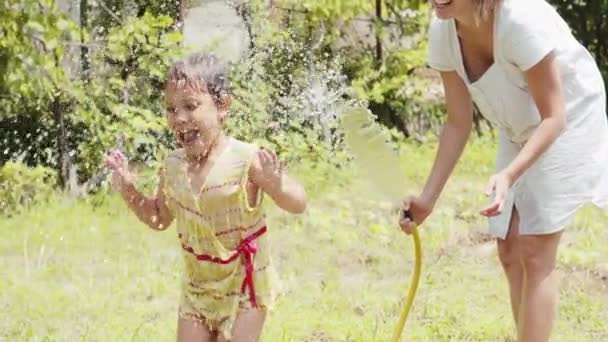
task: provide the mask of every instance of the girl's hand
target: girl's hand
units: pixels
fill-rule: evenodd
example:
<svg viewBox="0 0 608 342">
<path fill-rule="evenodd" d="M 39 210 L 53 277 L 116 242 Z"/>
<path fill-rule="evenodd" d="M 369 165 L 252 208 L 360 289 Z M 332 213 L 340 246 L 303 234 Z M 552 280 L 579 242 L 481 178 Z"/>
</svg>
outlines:
<svg viewBox="0 0 608 342">
<path fill-rule="evenodd" d="M 512 179 L 509 174 L 503 171 L 499 173 L 492 176 L 489 181 L 486 191 L 486 195 L 490 196 L 494 193 L 494 198 L 492 202 L 487 206 L 480 211 L 481 215 L 488 217 L 496 216 L 500 214 L 504 207 L 505 199 L 510 188 L 512 184 Z"/>
<path fill-rule="evenodd" d="M 422 224 L 425 220 L 431 213 L 433 209 L 433 203 L 421 196 L 417 197 L 414 197 L 404 200 L 403 209 L 400 211 L 399 224 L 403 231 L 408 234 L 411 234 L 414 229 L 417 225 Z"/>
<path fill-rule="evenodd" d="M 304 188 L 296 181 L 289 177 L 282 162 L 277 157 L 275 153 L 269 151 L 261 150 L 257 152 L 257 158 L 254 158 L 253 163 L 249 170 L 249 179 L 264 192 L 268 194 L 279 207 L 291 213 L 297 214 L 304 213 L 306 206 L 306 193 Z"/>
<path fill-rule="evenodd" d="M 112 185 L 115 191 L 121 192 L 127 186 L 135 184 L 134 177 L 130 172 L 128 168 L 128 161 L 124 154 L 118 150 L 114 150 L 108 154 L 105 158 L 105 167 L 109 168 L 112 172 Z"/>
<path fill-rule="evenodd" d="M 258 153 L 258 159 L 259 157 L 261 171 L 260 176 L 265 188 L 270 189 L 277 189 L 281 187 L 282 178 L 284 171 L 284 166 L 283 162 L 279 161 L 275 153 L 270 151 L 264 150 L 260 150 Z"/>
</svg>

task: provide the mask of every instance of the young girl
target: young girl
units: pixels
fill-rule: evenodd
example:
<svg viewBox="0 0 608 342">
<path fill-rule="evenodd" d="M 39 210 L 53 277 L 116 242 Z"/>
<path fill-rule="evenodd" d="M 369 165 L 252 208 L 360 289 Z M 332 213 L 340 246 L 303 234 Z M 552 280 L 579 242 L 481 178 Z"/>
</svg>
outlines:
<svg viewBox="0 0 608 342">
<path fill-rule="evenodd" d="M 608 198 L 608 127 L 606 115 L 606 93 L 601 74 L 592 56 L 573 36 L 568 26 L 551 5 L 544 0 L 432 0 L 437 18 L 432 19 L 429 36 L 429 64 L 441 73 L 447 104 L 447 121 L 441 136 L 436 162 L 421 195 L 407 202 L 405 207 L 418 225 L 428 216 L 461 154 L 471 130 L 473 99 L 483 115 L 500 128 L 496 173 L 489 181 L 486 194 L 494 196 L 491 203 L 480 211 L 482 215 L 489 217 L 490 231 L 497 239 L 498 255 L 509 283 L 511 304 L 520 342 L 548 342 L 554 325 L 558 291 L 555 271 L 556 255 L 562 233 L 580 207 L 589 203 L 605 206 Z M 413 225 L 409 218 L 402 218 L 401 225 L 409 233 Z"/>
<path fill-rule="evenodd" d="M 126 158 L 120 151 L 112 151 L 106 159 L 106 165 L 113 170 L 113 184 L 139 219 L 154 230 L 164 230 L 175 220 L 179 240 L 183 250 L 185 265 L 178 324 L 178 341 L 258 341 L 267 311 L 276 294 L 272 286 L 273 273 L 266 237 L 265 215 L 261 206 L 264 193 L 269 195 L 280 208 L 292 213 L 303 213 L 306 201 L 304 188 L 289 177 L 274 153 L 258 149 L 252 145 L 227 136 L 222 129 L 222 123 L 228 112 L 231 99 L 224 66 L 215 56 L 195 54 L 178 62 L 171 68 L 166 85 L 166 98 L 168 123 L 180 148 L 168 154 L 160 171 L 158 188 L 155 197 L 147 197 L 136 189 L 134 176 L 129 171 Z"/>
</svg>

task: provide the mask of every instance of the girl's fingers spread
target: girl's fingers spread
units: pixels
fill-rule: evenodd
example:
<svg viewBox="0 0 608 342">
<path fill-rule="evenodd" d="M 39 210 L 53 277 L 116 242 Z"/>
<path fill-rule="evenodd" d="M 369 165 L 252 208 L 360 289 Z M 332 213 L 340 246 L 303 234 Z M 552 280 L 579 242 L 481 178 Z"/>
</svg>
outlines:
<svg viewBox="0 0 608 342">
<path fill-rule="evenodd" d="M 269 160 L 269 164 L 273 171 L 277 169 L 277 161 L 275 155 L 271 152 L 269 152 L 269 157 L 268 155 Z"/>
<path fill-rule="evenodd" d="M 117 166 L 121 166 L 124 164 L 125 160 L 120 152 L 116 151 L 113 156 L 114 161 Z"/>
<path fill-rule="evenodd" d="M 117 166 L 118 164 L 114 155 L 109 155 L 107 156 L 106 157 L 104 163 L 107 167 L 112 168 L 117 168 Z"/>
<path fill-rule="evenodd" d="M 111 160 L 109 159 L 105 161 L 104 166 L 108 168 L 113 170 L 116 169 L 116 164 Z"/>
<path fill-rule="evenodd" d="M 270 152 L 270 154 L 273 162 L 276 166 L 278 163 L 278 158 L 275 152 L 273 151 Z"/>
<path fill-rule="evenodd" d="M 276 155 L 271 151 L 266 151 L 267 155 L 268 162 L 270 166 L 274 169 L 276 165 Z"/>
<path fill-rule="evenodd" d="M 263 153 L 264 159 L 266 164 L 270 163 L 271 159 L 271 157 L 268 151 L 266 150 L 265 150 L 261 153 Z"/>
<path fill-rule="evenodd" d="M 266 164 L 266 158 L 265 154 L 263 150 L 259 150 L 261 151 L 258 151 L 258 156 L 260 163 L 262 167 Z"/>
</svg>

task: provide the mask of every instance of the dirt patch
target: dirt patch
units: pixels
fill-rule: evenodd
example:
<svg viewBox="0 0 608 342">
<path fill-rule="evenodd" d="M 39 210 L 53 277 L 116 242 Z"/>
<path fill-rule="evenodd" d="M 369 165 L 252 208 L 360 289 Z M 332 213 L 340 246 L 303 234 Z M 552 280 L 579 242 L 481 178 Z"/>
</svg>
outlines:
<svg viewBox="0 0 608 342">
<path fill-rule="evenodd" d="M 491 235 L 487 233 L 480 231 L 472 231 L 472 232 L 466 235 L 462 238 L 467 244 L 468 245 L 472 246 L 489 243 L 493 243 L 496 239 Z"/>
<path fill-rule="evenodd" d="M 580 287 L 580 284 L 585 284 L 585 287 L 594 289 L 602 293 L 608 293 L 608 269 L 605 269 L 601 266 L 597 267 L 593 267 L 581 265 L 565 265 L 558 268 L 561 274 L 562 282 L 565 287 Z"/>
<path fill-rule="evenodd" d="M 310 336 L 305 339 L 304 338 L 304 342 L 327 342 L 332 340 L 326 332 L 316 331 L 317 332 L 313 332 Z"/>
<path fill-rule="evenodd" d="M 427 267 L 431 267 L 439 262 L 444 256 L 452 255 L 454 251 L 466 249 L 472 255 L 483 258 L 489 257 L 496 253 L 495 238 L 479 229 L 480 230 L 473 230 L 466 234 L 459 234 L 454 238 L 449 240 L 446 245 L 442 247 L 434 253 L 433 260 L 429 263 Z"/>
</svg>

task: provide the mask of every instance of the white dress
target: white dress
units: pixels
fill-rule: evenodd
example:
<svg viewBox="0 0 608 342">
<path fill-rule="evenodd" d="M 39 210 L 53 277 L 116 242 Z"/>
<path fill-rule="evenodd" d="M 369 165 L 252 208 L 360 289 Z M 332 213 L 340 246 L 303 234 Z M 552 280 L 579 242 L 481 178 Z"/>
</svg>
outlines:
<svg viewBox="0 0 608 342">
<path fill-rule="evenodd" d="M 550 148 L 518 179 L 509 192 L 505 209 L 501 215 L 489 219 L 490 234 L 505 239 L 513 207 L 517 207 L 520 217 L 520 234 L 548 234 L 562 230 L 568 225 L 578 209 L 589 202 L 602 207 L 608 203 L 608 123 L 606 115 L 606 91 L 600 72 L 592 56 L 572 35 L 569 28 L 556 11 L 544 0 L 503 0 L 495 12 L 494 31 L 494 63 L 476 82 L 470 82 L 465 71 L 454 19 L 445 20 L 432 18 L 429 35 L 429 63 L 432 68 L 441 71 L 456 71 L 464 81 L 481 114 L 499 128 L 499 144 L 496 162 L 497 171 L 504 169 L 514 158 L 531 135 L 540 121 L 539 112 L 528 90 L 524 72 L 536 64 L 551 51 L 555 53 L 561 76 L 566 109 L 567 121 L 566 129 Z"/>
</svg>

